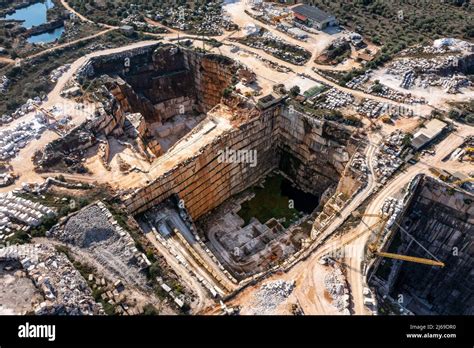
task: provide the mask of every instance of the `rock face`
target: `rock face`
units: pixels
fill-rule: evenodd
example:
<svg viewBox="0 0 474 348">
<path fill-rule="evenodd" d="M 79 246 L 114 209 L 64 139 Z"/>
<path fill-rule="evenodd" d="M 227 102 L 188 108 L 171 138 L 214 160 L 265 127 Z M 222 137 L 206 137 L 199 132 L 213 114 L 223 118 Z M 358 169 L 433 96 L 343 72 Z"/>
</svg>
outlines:
<svg viewBox="0 0 474 348">
<path fill-rule="evenodd" d="M 281 153 L 279 168 L 289 176 L 294 179 L 297 185 L 304 190 L 319 196 L 328 186 L 336 184 L 350 157 L 349 150 L 352 154 L 355 150 L 351 143 L 350 132 L 346 128 L 320 120 L 315 119 L 288 108 L 282 108 L 278 120 L 279 146 Z"/>
<path fill-rule="evenodd" d="M 243 68 L 228 58 L 222 56 L 210 54 L 204 55 L 194 51 L 182 49 L 172 45 L 158 45 L 124 52 L 120 54 L 97 57 L 92 59 L 81 71 L 79 75 L 83 78 L 104 75 L 114 76 L 107 82 L 107 87 L 118 101 L 125 112 L 141 112 L 149 123 L 162 122 L 175 115 L 192 111 L 207 112 L 220 102 L 223 90 L 232 84 L 233 77 Z"/>
<path fill-rule="evenodd" d="M 231 196 L 242 191 L 257 181 L 267 173 L 278 166 L 278 158 L 274 144 L 274 137 L 272 137 L 276 130 L 275 115 L 272 112 L 239 126 L 215 140 L 203 148 L 193 158 L 178 164 L 170 171 L 157 178 L 148 186 L 139 190 L 126 200 L 127 209 L 132 213 L 138 213 L 143 212 L 167 198 L 176 193 L 184 201 L 191 216 L 195 219 L 215 208 Z M 219 150 L 227 149 L 257 151 L 258 160 L 256 166 L 252 168 L 251 163 L 224 162 L 219 160 Z"/>
<path fill-rule="evenodd" d="M 393 298 L 403 298 L 403 306 L 415 314 L 464 315 L 474 315 L 474 281 L 472 275 L 474 256 L 473 248 L 474 234 L 474 196 L 454 190 L 442 183 L 427 177 L 423 177 L 413 192 L 413 197 L 400 223 L 413 237 L 441 261 L 445 263 L 445 268 L 385 259 L 375 271 L 375 283 L 384 284 L 378 288 L 380 294 L 388 293 Z M 426 258 L 433 258 L 404 233 L 398 231 L 388 251 L 401 254 Z"/>
</svg>

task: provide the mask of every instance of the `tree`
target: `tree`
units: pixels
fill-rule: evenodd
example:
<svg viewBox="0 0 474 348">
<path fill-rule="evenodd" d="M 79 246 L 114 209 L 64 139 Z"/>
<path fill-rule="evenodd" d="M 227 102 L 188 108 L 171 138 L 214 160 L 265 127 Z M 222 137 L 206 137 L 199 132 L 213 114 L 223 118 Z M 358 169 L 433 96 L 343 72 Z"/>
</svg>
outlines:
<svg viewBox="0 0 474 348">
<path fill-rule="evenodd" d="M 376 94 L 379 94 L 383 92 L 383 87 L 379 82 L 378 84 L 376 80 L 376 83 L 371 87 L 371 91 Z"/>
<path fill-rule="evenodd" d="M 294 86 L 290 89 L 289 93 L 291 97 L 295 97 L 300 94 L 300 87 L 295 85 L 296 86 Z"/>
<path fill-rule="evenodd" d="M 406 134 L 402 140 L 402 145 L 406 147 L 411 146 L 412 135 L 410 134 Z"/>
</svg>

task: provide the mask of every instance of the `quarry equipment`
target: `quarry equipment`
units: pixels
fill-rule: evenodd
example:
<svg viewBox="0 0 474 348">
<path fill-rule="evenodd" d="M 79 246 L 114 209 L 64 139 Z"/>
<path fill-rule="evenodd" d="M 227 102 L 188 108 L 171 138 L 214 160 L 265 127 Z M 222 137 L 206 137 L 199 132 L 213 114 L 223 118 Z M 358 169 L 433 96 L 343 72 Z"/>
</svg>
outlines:
<svg viewBox="0 0 474 348">
<path fill-rule="evenodd" d="M 49 122 L 53 123 L 57 120 L 56 119 L 49 111 L 42 107 L 34 103 L 31 105 L 39 112 L 43 114 L 47 117 L 48 121 L 49 124 Z"/>
<path fill-rule="evenodd" d="M 465 183 L 470 182 L 474 182 L 474 178 L 465 178 L 467 179 L 458 180 L 453 182 L 452 184 L 455 186 L 460 186 L 464 184 Z"/>
<path fill-rule="evenodd" d="M 368 249 L 374 254 L 378 256 L 388 258 L 400 260 L 417 263 L 435 266 L 444 267 L 445 265 L 444 263 L 438 260 L 434 260 L 430 259 L 398 254 L 394 253 L 383 252 L 378 249 L 378 245 L 382 236 L 382 234 L 389 219 L 389 216 L 382 214 L 367 214 L 362 216 L 371 217 L 377 217 L 380 219 L 376 225 L 382 225 L 382 227 L 374 232 L 376 236 L 375 240 L 368 245 Z M 415 242 L 421 246 L 422 245 L 418 242 L 402 228 L 399 224 L 395 222 L 395 223 L 403 232 L 408 234 Z M 366 225 L 367 229 L 373 232 L 372 227 L 375 225 L 369 226 Z M 429 253 L 424 247 L 423 249 Z"/>
</svg>

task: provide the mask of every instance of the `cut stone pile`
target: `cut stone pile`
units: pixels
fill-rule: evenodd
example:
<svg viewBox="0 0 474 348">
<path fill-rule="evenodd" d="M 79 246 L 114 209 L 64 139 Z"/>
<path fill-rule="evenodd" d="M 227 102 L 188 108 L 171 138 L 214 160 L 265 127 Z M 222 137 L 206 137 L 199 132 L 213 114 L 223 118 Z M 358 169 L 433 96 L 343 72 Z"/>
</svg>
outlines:
<svg viewBox="0 0 474 348">
<path fill-rule="evenodd" d="M 26 115 L 27 113 L 35 111 L 33 104 L 40 105 L 41 105 L 43 101 L 40 97 L 36 97 L 32 99 L 28 99 L 27 102 L 14 111 L 11 115 L 5 114 L 3 114 L 0 118 L 0 124 L 6 124 L 11 122 L 15 119 L 17 119 Z"/>
<path fill-rule="evenodd" d="M 51 72 L 49 78 L 52 83 L 56 83 L 59 78 L 67 71 L 68 71 L 71 65 L 72 64 L 66 64 L 64 65 L 59 67 Z"/>
<path fill-rule="evenodd" d="M 340 267 L 335 266 L 333 270 L 325 276 L 324 281 L 325 287 L 329 294 L 333 300 L 332 305 L 344 314 L 350 314 L 349 310 L 350 300 L 349 292 L 347 286 L 345 277 Z"/>
<path fill-rule="evenodd" d="M 408 89 L 415 85 L 419 87 L 426 88 L 430 86 L 440 87 L 444 89 L 449 93 L 453 94 L 458 93 L 460 88 L 472 86 L 472 84 L 466 76 L 458 71 L 459 57 L 452 55 L 444 56 L 432 58 L 405 58 L 392 62 L 386 73 L 397 76 L 402 76 L 400 87 Z"/>
<path fill-rule="evenodd" d="M 372 118 L 376 118 L 382 114 L 387 108 L 387 106 L 385 103 L 381 103 L 376 101 L 365 99 L 356 107 L 356 111 L 362 114 Z"/>
<path fill-rule="evenodd" d="M 37 118 L 37 120 L 26 123 L 22 123 L 18 124 L 15 128 L 6 130 L 0 131 L 0 160 L 4 161 L 13 157 L 17 155 L 21 148 L 23 148 L 34 138 L 40 135 L 46 128 L 43 123 L 43 119 Z"/>
<path fill-rule="evenodd" d="M 11 185 L 15 180 L 15 176 L 10 173 L 4 173 L 0 174 L 0 187 L 3 187 Z"/>
<path fill-rule="evenodd" d="M 365 74 L 355 77 L 350 81 L 347 84 L 346 82 L 346 87 L 353 89 L 359 89 L 359 87 L 363 85 L 366 81 L 367 82 L 371 75 L 371 73 L 369 69 Z"/>
<path fill-rule="evenodd" d="M 25 225 L 25 230 L 28 230 L 28 226 L 38 226 L 44 217 L 52 217 L 56 214 L 52 209 L 35 202 L 16 196 L 11 192 L 0 194 L 0 240 L 2 240 L 6 237 L 4 233 L 11 233 L 12 219 L 18 221 Z"/>
<path fill-rule="evenodd" d="M 377 178 L 383 183 L 400 167 L 403 162 L 403 160 L 399 158 L 399 156 L 403 149 L 403 140 L 406 134 L 399 130 L 398 130 L 389 135 L 378 149 L 375 157 L 373 161 L 373 165 L 376 173 Z"/>
<path fill-rule="evenodd" d="M 327 109 L 334 110 L 345 106 L 354 103 L 354 97 L 348 93 L 342 92 L 335 88 L 331 88 L 331 89 L 327 91 L 324 95 L 325 98 L 324 101 L 316 103 L 316 106 Z"/>
<path fill-rule="evenodd" d="M 255 295 L 255 300 L 253 304 L 252 309 L 253 314 L 259 315 L 263 315 L 272 314 L 279 304 L 280 304 L 290 296 L 295 286 L 295 281 L 290 281 L 276 280 L 278 281 L 269 282 L 262 285 L 260 289 Z"/>
<path fill-rule="evenodd" d="M 13 246 L 0 250 L 0 259 L 7 260 L 18 260 L 35 286 L 40 290 L 44 298 L 44 302 L 34 304 L 34 314 L 39 315 L 95 315 L 104 314 L 102 306 L 96 303 L 88 286 L 86 281 L 74 267 L 65 255 L 56 251 L 53 247 L 41 244 L 27 245 Z"/>
<path fill-rule="evenodd" d="M 392 197 L 388 197 L 384 202 L 381 208 L 381 212 L 386 215 L 390 216 L 386 226 L 389 228 L 393 225 L 396 218 L 397 218 L 401 211 L 403 207 L 403 201 Z"/>
</svg>

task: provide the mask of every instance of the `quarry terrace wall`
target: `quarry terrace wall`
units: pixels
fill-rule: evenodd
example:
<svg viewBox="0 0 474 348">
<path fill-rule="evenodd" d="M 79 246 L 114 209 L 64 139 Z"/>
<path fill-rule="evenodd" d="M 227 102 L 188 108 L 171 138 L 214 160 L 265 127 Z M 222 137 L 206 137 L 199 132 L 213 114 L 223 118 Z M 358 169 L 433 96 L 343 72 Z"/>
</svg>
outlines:
<svg viewBox="0 0 474 348">
<path fill-rule="evenodd" d="M 276 143 L 277 124 L 276 119 L 279 113 L 279 106 L 263 111 L 261 115 L 215 139 L 212 143 L 206 146 L 195 156 L 186 161 L 179 164 L 170 171 L 157 178 L 146 187 L 135 192 L 132 196 L 125 200 L 126 207 L 133 214 L 144 212 L 174 194 L 178 194 L 185 204 L 191 216 L 196 219 L 215 208 L 233 195 L 242 191 L 258 181 L 267 173 L 275 169 L 278 165 L 278 157 Z M 253 167 L 250 163 L 223 162 L 219 160 L 219 151 L 227 148 L 237 150 L 257 150 L 257 165 Z"/>
<path fill-rule="evenodd" d="M 131 214 L 144 212 L 174 194 L 178 194 L 184 201 L 192 217 L 196 219 L 222 204 L 225 200 L 249 187 L 260 180 L 269 172 L 277 168 L 286 171 L 280 165 L 285 151 L 298 160 L 293 160 L 296 164 L 287 172 L 299 187 L 318 196 L 332 184 L 336 184 L 351 154 L 347 152 L 356 148 L 350 144 L 348 129 L 336 127 L 327 122 L 314 120 L 300 113 L 296 113 L 289 118 L 286 108 L 282 103 L 260 112 L 260 116 L 253 119 L 218 138 L 212 143 L 202 149 L 200 153 L 159 177 L 146 187 L 138 190 L 124 201 Z M 257 164 L 254 168 L 248 163 L 220 163 L 218 154 L 224 149 L 257 151 Z M 332 139 L 327 129 L 331 129 L 332 134 L 339 137 L 339 143 Z"/>
<path fill-rule="evenodd" d="M 119 53 L 101 56 L 93 58 L 81 68 L 78 74 L 80 78 L 91 78 L 106 75 L 110 76 L 108 86 L 115 96 L 119 94 L 124 96 L 118 100 L 126 111 L 142 113 L 148 122 L 159 122 L 177 114 L 180 106 L 184 106 L 187 113 L 194 108 L 201 112 L 207 112 L 220 102 L 223 90 L 232 84 L 237 74 L 246 68 L 227 57 L 214 54 L 203 54 L 189 49 L 185 49 L 169 44 L 156 44 Z"/>
</svg>

